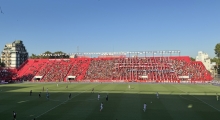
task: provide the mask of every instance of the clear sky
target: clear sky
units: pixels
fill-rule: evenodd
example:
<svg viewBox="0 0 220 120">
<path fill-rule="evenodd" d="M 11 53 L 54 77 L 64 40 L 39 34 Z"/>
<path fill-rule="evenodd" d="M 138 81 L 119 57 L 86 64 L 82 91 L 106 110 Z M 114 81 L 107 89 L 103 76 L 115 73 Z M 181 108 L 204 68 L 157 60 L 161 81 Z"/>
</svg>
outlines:
<svg viewBox="0 0 220 120">
<path fill-rule="evenodd" d="M 79 52 L 98 52 L 121 51 L 138 51 L 161 50 L 181 50 L 181 55 L 185 55 L 195 57 L 200 50 L 208 53 L 211 57 L 215 57 L 214 50 L 215 45 L 220 42 L 220 0 L 0 0 L 1 11 L 4 13 L 0 13 L 0 50 L 4 49 L 4 44 L 12 42 L 15 40 L 22 40 L 30 54 L 34 53 L 39 54 L 48 50 L 52 52 L 58 51 L 62 51 L 67 53 L 76 52 L 79 45 Z"/>
</svg>

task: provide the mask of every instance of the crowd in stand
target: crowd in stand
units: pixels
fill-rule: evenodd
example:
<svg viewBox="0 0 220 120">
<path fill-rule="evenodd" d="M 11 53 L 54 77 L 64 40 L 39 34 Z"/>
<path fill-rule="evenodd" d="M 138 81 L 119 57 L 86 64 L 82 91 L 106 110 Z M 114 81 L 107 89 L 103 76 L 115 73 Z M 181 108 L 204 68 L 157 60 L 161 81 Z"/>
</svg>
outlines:
<svg viewBox="0 0 220 120">
<path fill-rule="evenodd" d="M 76 76 L 76 79 L 79 79 L 84 78 L 86 72 L 90 64 L 90 60 L 86 58 L 84 58 L 82 59 L 76 60 L 74 64 L 73 65 L 72 69 L 70 71 L 69 76 Z"/>
<path fill-rule="evenodd" d="M 90 63 L 89 68 L 86 73 L 85 79 L 96 80 L 106 80 L 113 79 L 113 77 L 118 75 L 120 74 L 116 74 L 116 69 L 113 68 L 116 61 L 114 61 L 118 58 L 107 59 L 103 58 L 100 58 L 96 59 L 92 59 Z"/>
<path fill-rule="evenodd" d="M 42 81 L 63 81 L 67 74 L 69 69 L 71 68 L 71 62 L 69 61 L 56 61 L 58 62 L 54 62 L 52 66 L 48 65 L 51 67 L 49 69 L 45 69 L 42 73 L 44 73 L 40 75 L 44 75 L 45 73 L 44 79 L 43 77 Z"/>
<path fill-rule="evenodd" d="M 43 63 L 38 63 L 38 61 L 31 61 L 33 62 L 32 64 L 30 60 L 30 63 L 27 63 L 25 67 L 24 67 L 18 72 L 20 77 L 19 78 L 20 80 L 25 81 L 29 81 L 33 79 L 33 77 L 37 74 L 39 67 L 40 69 L 43 65 Z"/>
<path fill-rule="evenodd" d="M 190 77 L 186 79 L 197 80 L 206 79 L 206 76 L 208 76 L 208 72 L 205 68 L 201 63 L 187 61 L 181 58 L 157 57 L 134 57 L 132 58 L 116 58 L 108 59 L 104 58 L 94 59 L 92 60 L 89 68 L 85 77 L 85 79 L 90 80 L 126 80 L 137 79 L 135 80 L 141 79 L 140 76 L 145 76 L 149 77 L 144 79 L 147 80 L 170 80 L 168 81 L 176 80 L 180 80 L 179 76 L 183 76 L 182 77 L 186 76 Z"/>
<path fill-rule="evenodd" d="M 13 78 L 17 76 L 16 71 L 8 69 L 0 68 L 0 80 L 11 80 Z"/>
<path fill-rule="evenodd" d="M 33 62 L 33 64 L 26 64 L 27 70 L 24 69 L 20 78 L 20 79 L 25 80 L 31 80 L 35 75 L 44 77 L 40 81 L 64 81 L 67 76 L 75 76 L 79 80 L 138 80 L 166 80 L 170 81 L 177 80 L 185 80 L 185 78 L 178 78 L 181 76 L 188 76 L 190 80 L 197 80 L 206 79 L 209 74 L 202 63 L 196 62 L 188 61 L 183 58 L 177 57 L 132 57 L 128 58 L 122 57 L 116 57 L 112 58 L 82 58 L 71 60 L 58 60 L 48 61 L 50 60 L 39 62 Z M 9 76 L 1 71 L 0 72 L 0 77 Z M 148 76 L 143 78 L 139 76 Z"/>
</svg>

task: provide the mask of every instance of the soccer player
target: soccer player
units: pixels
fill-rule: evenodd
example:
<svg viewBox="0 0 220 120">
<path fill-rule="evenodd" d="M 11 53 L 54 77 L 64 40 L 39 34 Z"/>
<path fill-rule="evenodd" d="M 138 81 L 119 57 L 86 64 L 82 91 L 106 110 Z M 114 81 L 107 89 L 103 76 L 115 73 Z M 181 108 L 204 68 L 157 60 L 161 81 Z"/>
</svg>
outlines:
<svg viewBox="0 0 220 120">
<path fill-rule="evenodd" d="M 218 102 L 218 97 L 219 97 L 217 93 L 216 94 L 216 98 Z"/>
<path fill-rule="evenodd" d="M 94 93 L 94 88 L 93 88 L 91 93 Z"/>
<path fill-rule="evenodd" d="M 30 96 L 32 96 L 32 89 L 30 92 Z"/>
<path fill-rule="evenodd" d="M 101 103 L 100 108 L 100 113 L 102 111 L 103 107 L 103 103 Z"/>
<path fill-rule="evenodd" d="M 145 102 L 144 104 L 143 108 L 144 106 L 143 110 L 145 113 L 146 109 L 147 106 Z"/>
<path fill-rule="evenodd" d="M 69 95 L 69 100 L 71 97 L 71 92 Z"/>
<path fill-rule="evenodd" d="M 47 94 L 48 92 L 48 87 L 47 89 Z"/>
<path fill-rule="evenodd" d="M 16 120 L 16 113 L 17 112 L 13 111 L 13 116 L 14 120 Z"/>
<path fill-rule="evenodd" d="M 49 99 L 49 93 L 47 93 L 46 96 L 47 99 Z"/>
<path fill-rule="evenodd" d="M 41 91 L 39 94 L 39 99 L 41 96 Z"/>
<path fill-rule="evenodd" d="M 108 101 L 108 95 L 106 95 L 106 101 Z"/>
<path fill-rule="evenodd" d="M 98 101 L 100 98 L 100 94 L 98 94 Z"/>
<path fill-rule="evenodd" d="M 157 91 L 156 95 L 159 100 L 159 93 Z"/>
</svg>

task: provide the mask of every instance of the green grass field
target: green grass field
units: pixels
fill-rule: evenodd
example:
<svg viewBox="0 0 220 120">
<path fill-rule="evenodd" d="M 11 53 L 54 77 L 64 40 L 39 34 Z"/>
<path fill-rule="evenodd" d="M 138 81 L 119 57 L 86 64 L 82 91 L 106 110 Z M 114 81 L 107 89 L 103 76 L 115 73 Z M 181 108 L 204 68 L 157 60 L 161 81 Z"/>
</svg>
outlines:
<svg viewBox="0 0 220 120">
<path fill-rule="evenodd" d="M 130 84 L 132 89 L 129 89 L 127 83 L 90 83 L 76 83 L 66 84 L 68 83 L 61 84 L 57 87 L 56 83 L 41 83 L 37 84 L 31 83 L 24 83 L 20 84 L 14 84 L 0 85 L 0 120 L 13 120 L 12 111 L 17 112 L 17 120 L 32 120 L 34 117 L 38 120 L 117 120 L 115 119 L 122 120 L 220 120 L 220 101 L 217 101 L 216 97 L 216 93 L 220 94 L 220 87 L 208 85 L 175 84 L 142 84 L 138 83 Z M 50 95 L 50 100 L 46 99 L 46 88 L 48 88 Z M 102 112 L 99 111 L 101 102 L 104 102 L 104 108 Z M 143 104 L 147 103 L 147 109 L 145 113 L 143 110 Z M 109 97 L 109 101 L 104 100 L 107 93 Z M 97 100 L 98 92 L 101 96 L 101 100 Z M 32 96 L 28 95 L 31 89 L 33 91 Z M 159 92 L 159 100 L 156 96 L 156 92 Z M 91 93 L 92 88 L 95 88 L 95 93 Z M 68 100 L 68 97 L 71 92 L 72 98 Z M 39 92 L 41 92 L 41 98 L 38 97 Z M 41 91 L 44 85 L 45 91 Z M 65 88 L 68 84 L 68 89 Z"/>
</svg>

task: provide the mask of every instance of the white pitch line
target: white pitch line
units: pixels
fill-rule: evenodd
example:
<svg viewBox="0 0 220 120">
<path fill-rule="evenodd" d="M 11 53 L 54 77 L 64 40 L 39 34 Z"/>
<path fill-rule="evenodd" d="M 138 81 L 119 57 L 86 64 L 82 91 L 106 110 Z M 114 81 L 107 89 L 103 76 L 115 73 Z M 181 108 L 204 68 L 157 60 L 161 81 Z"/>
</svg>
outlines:
<svg viewBox="0 0 220 120">
<path fill-rule="evenodd" d="M 219 112 L 220 112 L 220 110 L 211 105 L 204 101 L 192 95 L 189 96 L 192 96 L 197 99 L 204 103 L 205 104 L 211 107 Z M 176 87 L 176 88 L 185 93 L 188 93 L 184 91 Z"/>
<path fill-rule="evenodd" d="M 220 110 L 211 105 L 204 101 L 194 96 L 193 97 L 208 105 L 214 109 L 220 112 Z"/>
<path fill-rule="evenodd" d="M 203 102 L 200 102 L 192 100 L 185 98 L 181 95 L 178 96 L 181 97 L 183 99 L 194 102 L 201 103 Z"/>
<path fill-rule="evenodd" d="M 34 118 L 38 118 L 43 115 L 56 108 L 68 101 L 70 99 L 67 99 L 67 100 L 63 102 L 52 108 L 43 113 L 36 117 Z M 85 93 L 83 92 L 81 93 L 80 93 L 71 98 L 71 99 L 83 93 Z"/>
<path fill-rule="evenodd" d="M 69 99 L 67 99 L 67 100 L 63 102 L 52 108 L 41 114 L 34 118 L 38 118 L 43 115 L 56 108 L 63 104 L 69 100 L 71 100 Z M 72 97 L 71 98 L 71 99 L 79 95 L 85 92 L 87 92 L 85 91 L 83 92 L 82 92 Z M 96 85 L 95 87 L 99 85 L 100 84 Z"/>
<path fill-rule="evenodd" d="M 76 102 L 89 101 L 97 100 L 99 98 L 94 98 L 92 99 L 81 100 L 75 101 L 74 102 Z M 63 101 L 57 100 L 49 99 L 50 101 L 61 102 Z M 105 98 L 105 96 L 103 97 L 99 97 L 101 98 Z M 71 102 L 71 101 L 67 101 L 70 102 Z M 65 102 L 65 101 L 64 100 L 64 102 Z M 72 101 L 72 102 L 73 102 L 73 101 Z"/>
</svg>

